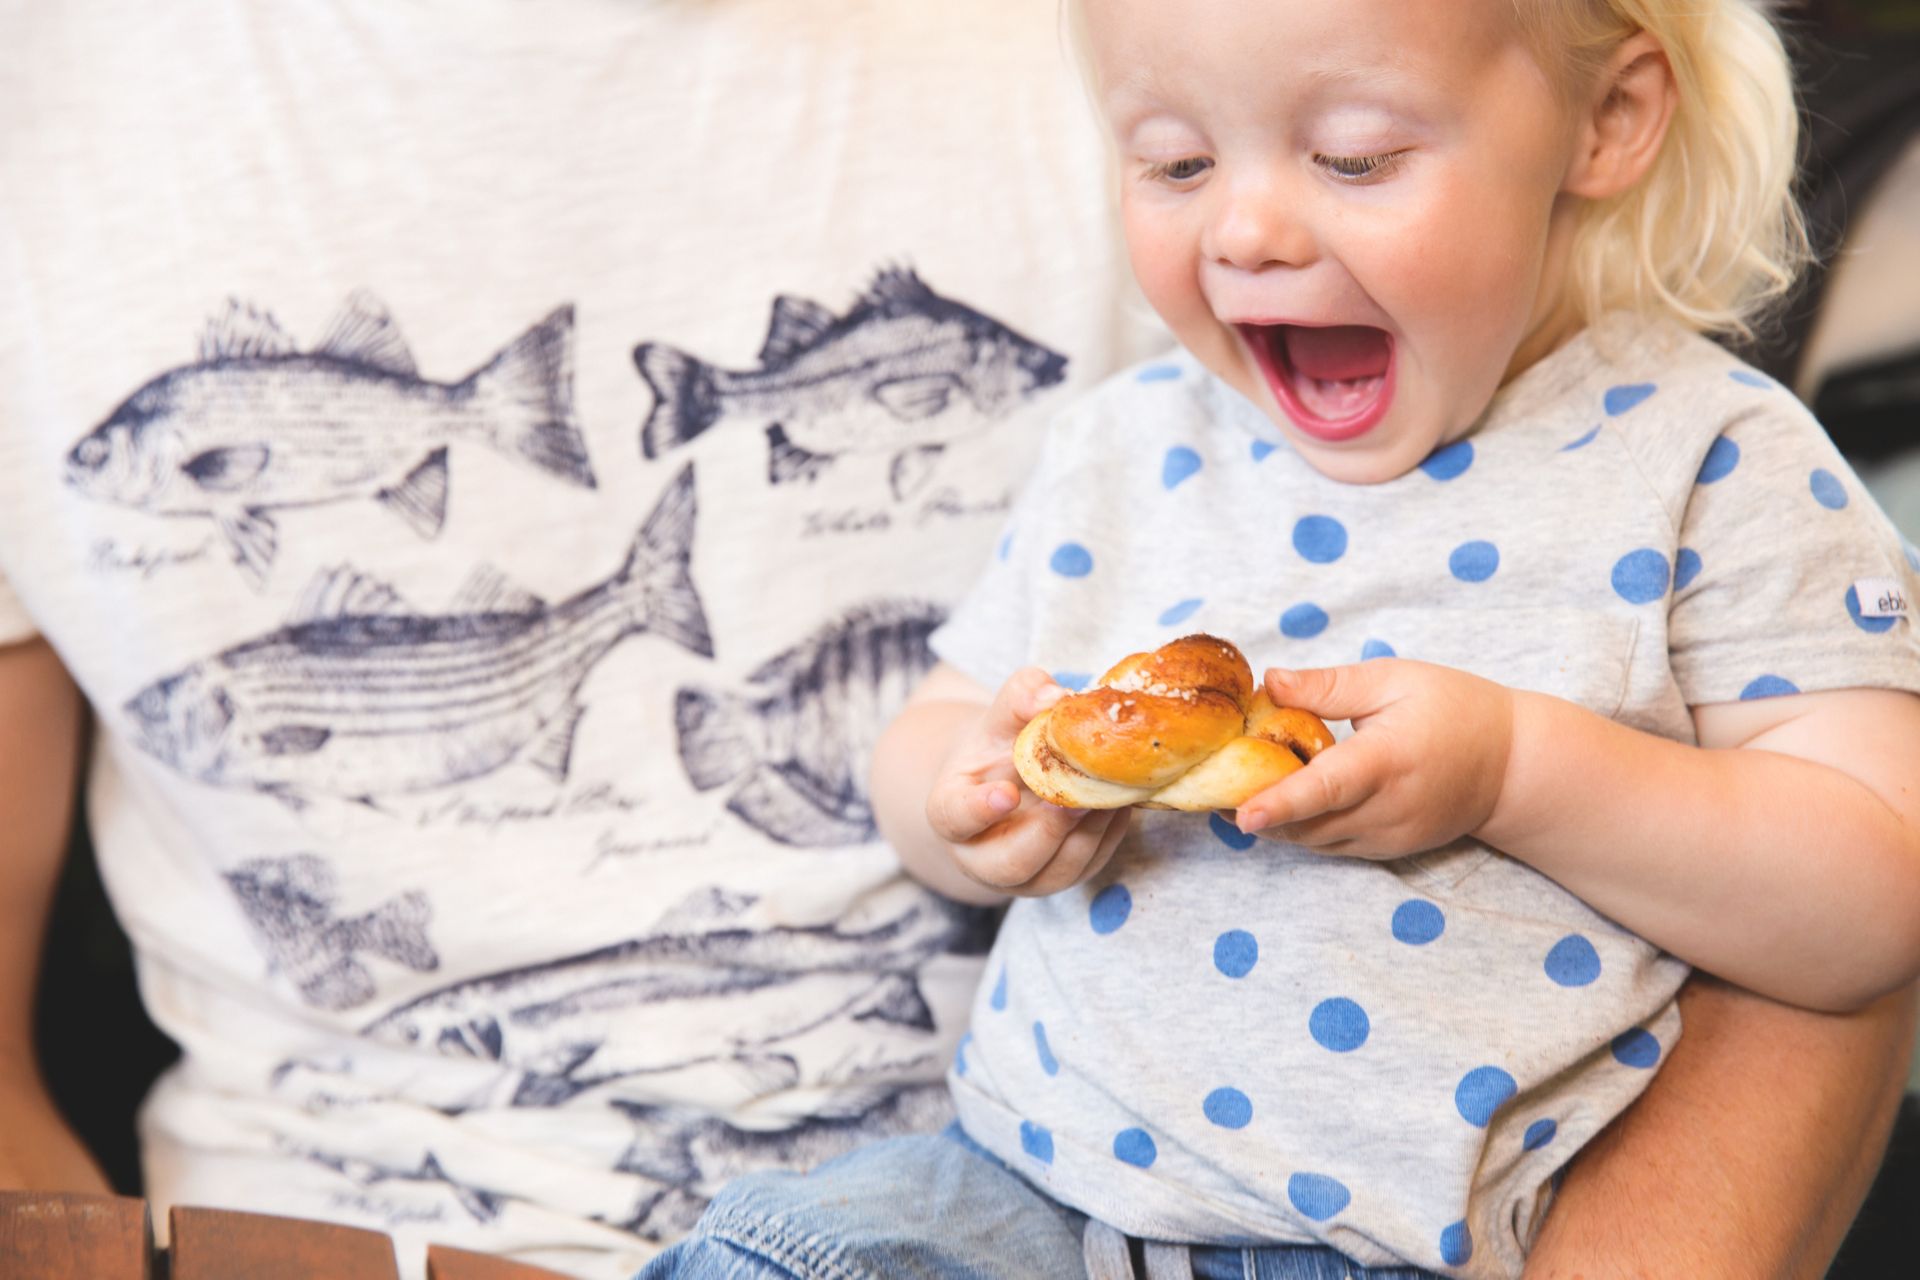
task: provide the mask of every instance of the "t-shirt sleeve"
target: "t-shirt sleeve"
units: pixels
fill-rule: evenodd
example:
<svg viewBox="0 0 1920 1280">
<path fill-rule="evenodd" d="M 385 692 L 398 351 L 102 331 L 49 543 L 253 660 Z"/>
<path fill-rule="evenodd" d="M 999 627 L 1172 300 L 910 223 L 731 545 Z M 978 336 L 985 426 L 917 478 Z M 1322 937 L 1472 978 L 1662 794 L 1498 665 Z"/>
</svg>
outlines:
<svg viewBox="0 0 1920 1280">
<path fill-rule="evenodd" d="M 1784 403 L 1739 416 L 1706 448 L 1682 510 L 1669 629 L 1670 662 L 1681 692 L 1689 706 L 1857 686 L 1920 691 L 1920 643 L 1915 636 L 1914 605 L 1920 594 L 1920 555 L 1902 538 L 1808 412 Z"/>
<path fill-rule="evenodd" d="M 1034 470 L 1013 507 L 995 545 L 991 559 L 947 621 L 929 639 L 936 656 L 989 690 L 997 689 L 1016 670 L 1034 660 L 1035 564 L 1045 559 L 1053 491 L 1061 453 L 1058 429 L 1050 431 Z"/>
<path fill-rule="evenodd" d="M 4 576 L 0 574 L 0 646 L 12 645 L 32 638 L 38 634 L 38 628 L 13 592 Z"/>
</svg>

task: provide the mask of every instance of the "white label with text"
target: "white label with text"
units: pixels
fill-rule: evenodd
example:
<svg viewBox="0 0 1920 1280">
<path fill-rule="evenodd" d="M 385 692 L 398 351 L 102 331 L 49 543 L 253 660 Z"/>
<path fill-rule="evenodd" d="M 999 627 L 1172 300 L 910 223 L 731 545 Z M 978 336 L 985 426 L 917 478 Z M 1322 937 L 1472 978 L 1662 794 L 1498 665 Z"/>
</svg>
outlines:
<svg viewBox="0 0 1920 1280">
<path fill-rule="evenodd" d="M 1908 608 L 1907 599 L 1902 585 L 1898 580 L 1890 578 L 1862 578 L 1853 584 L 1860 615 L 1869 618 L 1905 617 Z"/>
</svg>

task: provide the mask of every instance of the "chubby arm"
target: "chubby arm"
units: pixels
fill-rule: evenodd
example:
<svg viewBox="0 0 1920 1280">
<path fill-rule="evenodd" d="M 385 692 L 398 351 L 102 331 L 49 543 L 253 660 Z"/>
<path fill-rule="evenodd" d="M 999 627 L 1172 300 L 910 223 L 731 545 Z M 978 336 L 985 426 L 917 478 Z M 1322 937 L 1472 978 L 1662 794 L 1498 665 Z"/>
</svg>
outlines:
<svg viewBox="0 0 1920 1280">
<path fill-rule="evenodd" d="M 1644 1094 L 1575 1158 L 1528 1259 L 1526 1280 L 1624 1280 L 1628 1277 L 1693 1277 L 1702 1280 L 1815 1280 L 1824 1275 L 1874 1180 L 1903 1091 L 1917 1003 L 1913 988 L 1883 998 L 1857 1014 L 1834 1016 L 1786 1007 L 1697 974 L 1680 993 L 1685 1030 Z"/>
<path fill-rule="evenodd" d="M 1021 783 L 1012 761 L 1012 744 L 1031 716 L 1065 692 L 1036 667 L 1017 672 L 997 693 L 991 693 L 954 668 L 941 663 L 921 684 L 878 742 L 868 782 L 877 825 L 910 874 L 935 891 L 958 901 L 994 905 L 1014 896 L 1053 894 L 1097 873 L 1112 854 L 1128 826 L 1128 810 L 1084 812 L 1055 807 L 1037 799 Z"/>
<path fill-rule="evenodd" d="M 81 702 L 59 660 L 43 641 L 0 647 L 0 1187 L 110 1193 L 106 1179 L 53 1106 L 38 1069 L 32 1037 L 33 1001 L 42 941 L 65 846 L 78 767 Z"/>
<path fill-rule="evenodd" d="M 1240 809 L 1240 824 L 1331 852 L 1391 858 L 1471 833 L 1552 878 L 1601 912 L 1691 963 L 1762 994 L 1819 1010 L 1855 1010 L 1913 981 L 1920 964 L 1920 698 L 1886 690 L 1844 690 L 1696 709 L 1698 747 L 1642 733 L 1552 696 L 1515 690 L 1432 664 L 1384 658 L 1364 665 L 1268 675 L 1274 700 L 1355 722 L 1355 735 Z"/>
<path fill-rule="evenodd" d="M 1561 700 L 1537 694 L 1515 694 L 1513 746 L 1497 802 L 1478 834 L 1489 843 L 1522 858 L 1599 910 L 1703 969 L 1762 994 L 1830 1012 L 1857 1009 L 1914 981 L 1920 961 L 1920 698 L 1885 690 L 1844 690 L 1696 708 L 1697 748 L 1628 729 Z"/>
</svg>

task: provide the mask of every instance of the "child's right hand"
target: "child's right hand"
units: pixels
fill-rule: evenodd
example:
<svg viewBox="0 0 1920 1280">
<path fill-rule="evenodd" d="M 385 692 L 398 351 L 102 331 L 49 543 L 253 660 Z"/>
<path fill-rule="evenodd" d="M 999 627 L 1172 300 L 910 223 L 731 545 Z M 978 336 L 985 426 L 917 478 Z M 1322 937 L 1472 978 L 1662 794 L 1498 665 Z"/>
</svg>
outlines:
<svg viewBox="0 0 1920 1280">
<path fill-rule="evenodd" d="M 957 867 L 971 879 L 994 890 L 1017 896 L 1042 896 L 1060 892 L 1099 873 L 1127 830 L 1131 809 L 1087 811 L 1062 808 L 1041 801 L 1022 785 L 1011 758 L 1013 743 L 1029 719 L 1067 693 L 1038 667 L 1021 669 L 1004 684 L 983 714 L 961 735 L 937 773 L 925 809 L 933 832 L 948 843 Z"/>
</svg>

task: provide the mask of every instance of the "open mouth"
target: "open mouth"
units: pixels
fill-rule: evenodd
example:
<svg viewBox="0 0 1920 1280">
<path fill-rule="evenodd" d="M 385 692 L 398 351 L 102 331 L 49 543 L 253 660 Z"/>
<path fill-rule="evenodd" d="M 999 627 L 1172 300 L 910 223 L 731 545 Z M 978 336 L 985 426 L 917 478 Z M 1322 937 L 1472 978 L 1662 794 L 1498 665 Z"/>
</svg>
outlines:
<svg viewBox="0 0 1920 1280">
<path fill-rule="evenodd" d="M 1361 325 L 1310 326 L 1291 324 L 1242 324 L 1237 326 L 1277 401 L 1299 429 L 1314 438 L 1332 443 L 1356 438 L 1380 422 L 1393 398 L 1394 346 L 1390 335 L 1378 328 Z"/>
</svg>

